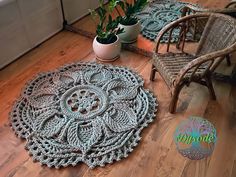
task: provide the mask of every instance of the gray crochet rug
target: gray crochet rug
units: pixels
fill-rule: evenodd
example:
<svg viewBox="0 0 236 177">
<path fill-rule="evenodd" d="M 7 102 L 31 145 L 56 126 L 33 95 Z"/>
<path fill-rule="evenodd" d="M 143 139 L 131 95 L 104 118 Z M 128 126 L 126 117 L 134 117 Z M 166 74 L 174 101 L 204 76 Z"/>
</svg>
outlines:
<svg viewBox="0 0 236 177">
<path fill-rule="evenodd" d="M 141 130 L 154 120 L 157 106 L 156 100 L 151 93 L 143 88 L 144 83 L 141 77 L 127 68 L 93 63 L 77 63 L 65 66 L 53 72 L 43 73 L 38 75 L 26 85 L 20 97 L 15 103 L 10 116 L 11 125 L 16 134 L 20 137 L 26 139 L 26 148 L 33 157 L 34 160 L 51 167 L 65 167 L 69 165 L 74 166 L 81 162 L 86 163 L 89 167 L 102 166 L 108 163 L 112 163 L 128 156 L 141 139 L 140 134 Z"/>
<path fill-rule="evenodd" d="M 190 4 L 194 6 L 200 7 L 198 5 L 189 3 L 181 2 L 173 0 L 155 0 L 157 1 L 150 2 L 148 6 L 142 11 L 136 14 L 137 17 L 140 21 L 142 27 L 141 32 L 142 35 L 147 38 L 154 41 L 156 38 L 158 34 L 162 29 L 164 27 L 171 22 L 175 21 L 181 17 L 181 10 L 185 5 Z M 173 31 L 172 38 L 171 42 L 176 42 L 178 39 L 180 29 L 177 29 Z M 165 43 L 169 41 L 168 40 L 169 34 L 167 33 L 168 34 L 163 37 L 161 42 Z"/>
</svg>

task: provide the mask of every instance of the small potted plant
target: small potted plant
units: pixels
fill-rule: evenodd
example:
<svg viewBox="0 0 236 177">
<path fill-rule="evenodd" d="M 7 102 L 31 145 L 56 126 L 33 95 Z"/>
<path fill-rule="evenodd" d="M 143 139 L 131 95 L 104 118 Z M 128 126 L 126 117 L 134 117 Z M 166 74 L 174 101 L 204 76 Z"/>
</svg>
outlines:
<svg viewBox="0 0 236 177">
<path fill-rule="evenodd" d="M 118 0 L 120 1 L 116 1 L 116 2 L 122 10 L 124 15 L 123 17 L 116 6 L 116 9 L 117 11 L 121 17 L 119 20 L 120 23 L 119 23 L 118 27 L 124 29 L 124 33 L 120 34 L 119 36 L 121 40 L 121 42 L 126 43 L 132 43 L 136 41 L 139 33 L 140 33 L 141 27 L 140 23 L 137 18 L 137 17 L 134 16 L 134 14 L 140 11 L 147 5 L 148 1 L 149 0 L 133 0 L 133 2 L 129 1 L 128 3 L 127 0 L 121 1 L 123 0 Z"/>
<path fill-rule="evenodd" d="M 121 48 L 121 43 L 119 38 L 118 35 L 119 34 L 123 32 L 123 29 L 117 28 L 118 24 L 119 24 L 118 17 L 114 19 L 112 18 L 111 14 L 114 9 L 116 5 L 113 1 L 109 1 L 108 7 L 104 5 L 104 0 L 99 0 L 99 4 L 100 4 L 97 10 L 90 10 L 91 15 L 93 19 L 97 25 L 96 32 L 96 36 L 93 41 L 93 49 L 97 59 L 101 61 L 103 61 L 107 62 L 116 60 L 119 56 Z M 96 18 L 97 17 L 99 18 L 97 24 Z"/>
</svg>

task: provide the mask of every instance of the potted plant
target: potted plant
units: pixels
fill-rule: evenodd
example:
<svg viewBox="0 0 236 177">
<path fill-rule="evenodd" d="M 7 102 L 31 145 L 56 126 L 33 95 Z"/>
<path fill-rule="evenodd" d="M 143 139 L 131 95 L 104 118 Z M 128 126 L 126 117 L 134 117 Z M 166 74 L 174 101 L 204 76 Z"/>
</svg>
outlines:
<svg viewBox="0 0 236 177">
<path fill-rule="evenodd" d="M 114 19 L 112 18 L 111 14 L 114 9 L 116 5 L 113 1 L 109 1 L 107 6 L 104 5 L 104 0 L 99 0 L 99 6 L 97 10 L 90 10 L 91 15 L 93 19 L 97 25 L 96 32 L 96 36 L 93 41 L 93 49 L 97 59 L 101 61 L 112 61 L 116 60 L 119 56 L 121 48 L 121 43 L 119 38 L 118 35 L 119 34 L 123 32 L 123 29 L 117 28 L 119 21 L 118 22 L 119 17 L 118 17 Z M 95 17 L 98 17 L 98 24 Z"/>
<path fill-rule="evenodd" d="M 124 29 L 124 33 L 120 34 L 119 36 L 121 40 L 121 42 L 126 43 L 132 43 L 136 41 L 139 33 L 140 33 L 141 27 L 140 23 L 137 18 L 133 15 L 143 9 L 147 4 L 148 2 L 148 0 L 135 0 L 127 2 L 127 0 L 121 1 L 123 0 L 118 0 L 120 1 L 116 1 L 116 2 L 122 10 L 124 15 L 125 16 L 122 16 L 117 7 L 116 9 L 118 13 L 121 17 L 119 20 L 120 23 L 119 23 L 118 27 Z"/>
</svg>

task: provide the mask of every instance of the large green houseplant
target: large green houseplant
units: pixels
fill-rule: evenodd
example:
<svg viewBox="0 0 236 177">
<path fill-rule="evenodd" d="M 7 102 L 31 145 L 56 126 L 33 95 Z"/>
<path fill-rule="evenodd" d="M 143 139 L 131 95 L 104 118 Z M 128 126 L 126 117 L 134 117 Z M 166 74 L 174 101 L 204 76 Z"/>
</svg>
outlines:
<svg viewBox="0 0 236 177">
<path fill-rule="evenodd" d="M 147 5 L 148 1 L 149 0 L 116 0 L 116 4 L 120 7 L 119 9 L 116 7 L 115 7 L 121 17 L 119 19 L 119 23 L 120 21 L 119 27 L 124 29 L 124 33 L 120 34 L 119 36 L 124 43 L 131 43 L 137 40 L 137 37 L 140 32 L 141 28 L 141 26 L 137 18 L 134 14 L 140 11 Z M 123 11 L 121 13 L 119 10 L 120 9 Z"/>
<path fill-rule="evenodd" d="M 119 23 L 120 17 L 114 18 L 113 19 L 111 15 L 115 8 L 117 4 L 112 0 L 108 1 L 108 5 L 104 5 L 104 0 L 99 0 L 99 6 L 97 10 L 90 10 L 91 15 L 93 19 L 96 24 L 96 34 L 97 34 L 93 42 L 93 49 L 98 60 L 107 61 L 113 61 L 118 58 L 120 53 L 121 45 L 118 35 L 122 33 L 123 29 L 117 27 Z"/>
</svg>

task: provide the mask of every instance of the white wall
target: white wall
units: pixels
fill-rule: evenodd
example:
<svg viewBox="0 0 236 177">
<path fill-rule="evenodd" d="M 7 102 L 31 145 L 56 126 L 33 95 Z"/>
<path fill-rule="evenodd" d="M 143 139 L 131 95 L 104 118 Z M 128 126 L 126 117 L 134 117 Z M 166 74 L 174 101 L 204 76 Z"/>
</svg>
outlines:
<svg viewBox="0 0 236 177">
<path fill-rule="evenodd" d="M 12 61 L 20 55 L 22 54 L 31 48 L 31 45 L 28 36 L 27 36 L 25 27 L 20 14 L 20 11 L 16 2 L 14 1 L 9 3 L 1 4 L 0 9 L 0 68 L 4 66 Z"/>
<path fill-rule="evenodd" d="M 60 4 L 59 0 L 17 0 L 19 8 L 21 12 L 23 21 L 24 21 L 25 27 L 31 43 L 31 45 L 35 46 L 62 29 L 62 16 Z"/>
</svg>

